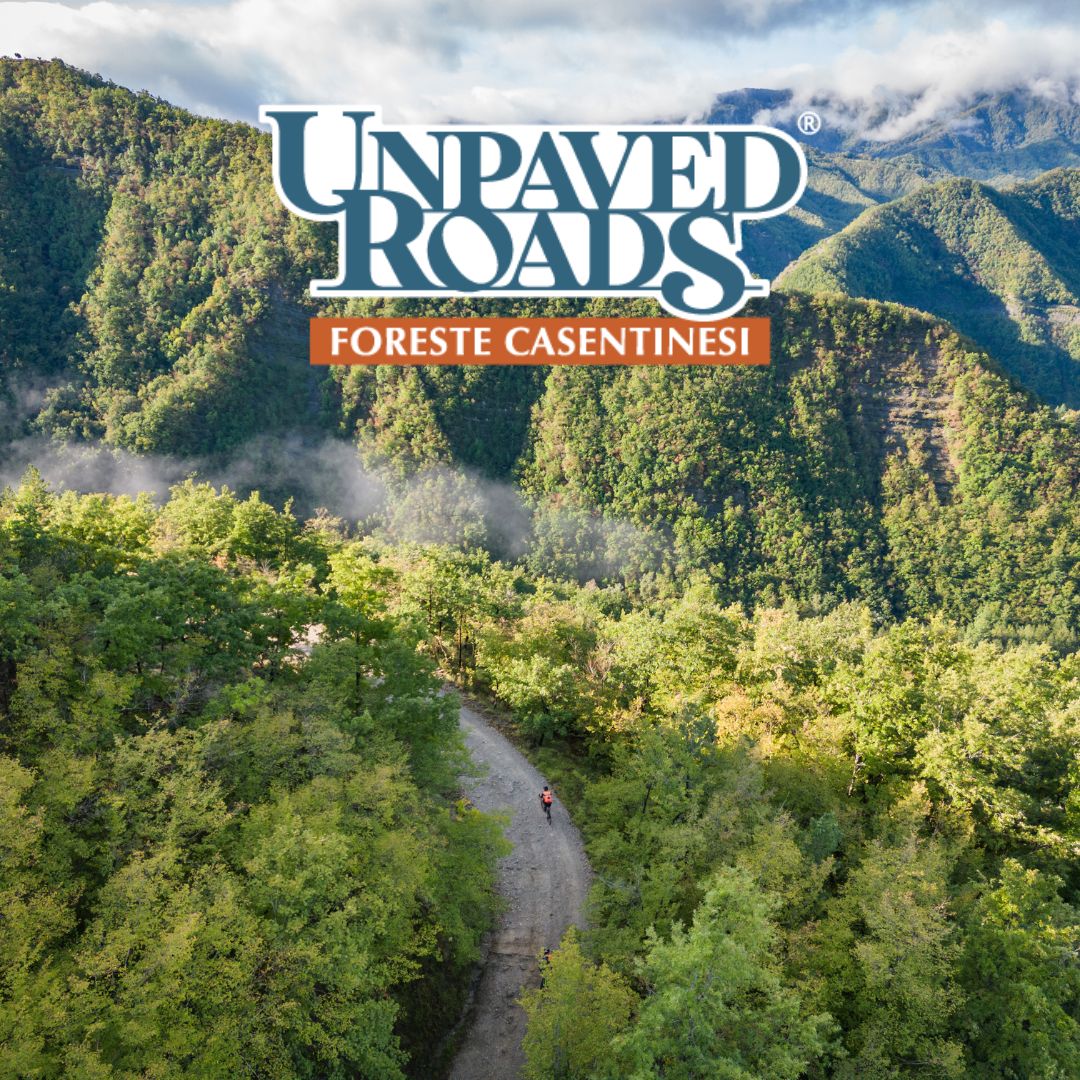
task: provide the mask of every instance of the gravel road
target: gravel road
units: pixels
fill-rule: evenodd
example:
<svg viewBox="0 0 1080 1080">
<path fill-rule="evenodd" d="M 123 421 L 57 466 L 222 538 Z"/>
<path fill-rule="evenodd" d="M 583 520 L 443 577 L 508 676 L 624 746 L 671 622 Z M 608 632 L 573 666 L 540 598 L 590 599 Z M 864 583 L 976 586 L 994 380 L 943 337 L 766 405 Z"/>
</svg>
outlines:
<svg viewBox="0 0 1080 1080">
<path fill-rule="evenodd" d="M 471 1010 L 465 1040 L 451 1070 L 450 1080 L 514 1080 L 523 1065 L 521 1045 L 525 1029 L 525 1015 L 516 1002 L 523 988 L 539 983 L 538 956 L 545 947 L 556 948 L 567 926 L 580 923 L 591 874 L 579 834 L 556 797 L 550 826 L 544 818 L 538 798 L 544 779 L 505 737 L 474 711 L 462 705 L 460 722 L 472 759 L 485 773 L 462 784 L 468 797 L 482 811 L 510 814 L 506 835 L 514 849 L 500 864 L 499 889 L 509 904 L 490 940 L 489 950 Z"/>
</svg>

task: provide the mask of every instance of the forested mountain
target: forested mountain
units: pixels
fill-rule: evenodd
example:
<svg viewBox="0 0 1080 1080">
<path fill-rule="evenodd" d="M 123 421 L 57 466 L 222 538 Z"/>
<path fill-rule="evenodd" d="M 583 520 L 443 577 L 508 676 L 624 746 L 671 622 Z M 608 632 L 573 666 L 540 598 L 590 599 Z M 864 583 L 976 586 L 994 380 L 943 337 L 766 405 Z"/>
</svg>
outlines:
<svg viewBox="0 0 1080 1080">
<path fill-rule="evenodd" d="M 145 95 L 133 95 L 61 65 L 4 61 L 0 111 L 5 123 L 5 173 L 16 194 L 5 217 L 4 366 L 16 391 L 24 378 L 48 379 L 52 387 L 32 424 L 58 437 L 88 436 L 134 450 L 203 456 L 244 444 L 253 434 L 332 433 L 356 442 L 362 463 L 397 493 L 396 512 L 422 519 L 426 538 L 485 539 L 483 495 L 458 469 L 522 486 L 536 516 L 523 522 L 516 551 L 529 550 L 537 568 L 588 578 L 675 577 L 703 569 L 730 600 L 749 604 L 760 598 L 864 598 L 882 615 L 946 610 L 959 620 L 1067 636 L 1076 630 L 1075 550 L 1060 538 L 1076 534 L 1077 427 L 1074 420 L 1039 408 L 943 326 L 900 309 L 839 299 L 782 298 L 756 310 L 773 318 L 774 364 L 769 370 L 336 369 L 329 378 L 308 373 L 301 339 L 305 282 L 326 253 L 326 236 L 280 209 L 269 182 L 269 140 L 244 126 L 194 118 Z M 1056 327 L 1075 286 L 1068 264 L 1075 220 L 1074 172 L 1060 172 L 1007 196 L 955 180 L 874 211 L 834 242 L 840 252 L 867 233 L 866 223 L 906 221 L 922 208 L 1006 297 L 1057 304 L 1043 322 Z M 348 302 L 341 310 L 431 314 L 647 311 L 649 305 L 449 301 Z M 968 285 L 956 274 L 956 318 L 963 328 Z M 929 283 L 927 300 L 951 296 L 938 282 Z M 853 274 L 829 287 L 860 292 Z M 883 258 L 896 273 L 911 263 L 889 254 Z M 1042 381 L 1030 364 L 1019 373 Z"/>
<path fill-rule="evenodd" d="M 883 146 L 868 139 L 849 147 L 855 152 L 875 156 L 911 155 L 931 166 L 992 183 L 1033 177 L 1052 168 L 1080 166 L 1080 101 L 1077 84 L 1052 86 L 1042 90 L 1024 87 L 1001 93 L 981 95 L 961 109 L 936 118 Z"/>
<path fill-rule="evenodd" d="M 334 259 L 334 229 L 314 225 L 284 211 L 271 184 L 269 137 L 245 125 L 199 118 L 143 93 L 137 95 L 65 65 L 0 59 L 0 440 L 34 429 L 62 439 L 90 439 L 128 450 L 198 459 L 225 454 L 256 435 L 353 433 L 358 418 L 377 428 L 395 408 L 393 397 L 379 400 L 347 387 L 344 397 L 323 371 L 307 367 L 306 318 L 320 309 L 306 296 L 309 279 L 327 274 Z M 536 371 L 474 370 L 432 372 L 437 416 L 454 457 L 485 471 L 510 472 L 539 383 Z"/>
<path fill-rule="evenodd" d="M 792 213 L 751 226 L 745 234 L 752 265 L 772 278 L 812 244 L 843 228 L 866 208 L 921 189 L 927 182 L 956 176 L 972 178 L 1003 187 L 1056 168 L 1080 166 L 1080 107 L 1074 88 L 1041 94 L 1022 88 L 1009 92 L 982 96 L 962 108 L 956 108 L 919 125 L 901 137 L 866 136 L 865 131 L 886 125 L 893 113 L 901 114 L 914 103 L 901 101 L 877 113 L 855 112 L 854 107 L 826 99 L 812 103 L 824 120 L 820 132 L 804 137 L 794 125 L 799 110 L 793 107 L 791 92 L 750 89 L 719 95 L 710 113 L 710 120 L 719 123 L 767 122 L 788 131 L 804 144 L 810 165 L 807 193 Z"/>
<path fill-rule="evenodd" d="M 1062 169 L 1002 192 L 971 180 L 954 179 L 941 182 L 887 205 L 869 210 L 846 229 L 812 249 L 784 272 L 778 283 L 783 289 L 829 292 L 893 301 L 937 314 L 968 334 L 1004 364 L 1022 382 L 1051 403 L 1080 404 L 1080 170 Z"/>
<path fill-rule="evenodd" d="M 426 597 L 430 648 L 457 677 L 503 701 L 582 828 L 596 876 L 585 935 L 568 937 L 546 969 L 544 988 L 526 993 L 528 1080 L 632 1080 L 767 1077 L 777 1080 L 992 1080 L 1074 1076 L 1080 1068 L 1080 830 L 1077 656 L 1057 656 L 1046 644 L 975 642 L 942 616 L 881 625 L 863 604 L 840 604 L 816 616 L 791 604 L 747 614 L 700 579 L 681 591 L 634 600 L 621 588 L 538 580 L 521 569 L 435 548 L 398 548 L 381 554 L 398 575 L 398 604 Z"/>
<path fill-rule="evenodd" d="M 203 454 L 225 448 L 262 429 L 319 425 L 320 401 L 304 364 L 306 288 L 312 269 L 325 263 L 330 235 L 285 212 L 270 185 L 270 140 L 248 126 L 195 117 L 146 94 L 137 95 L 61 64 L 0 59 L 0 391 L 13 398 L 8 427 L 28 393 L 47 431 L 91 437 L 136 450 Z"/>
<path fill-rule="evenodd" d="M 845 227 L 867 209 L 916 191 L 948 174 L 910 157 L 882 160 L 840 153 L 827 153 L 804 143 L 809 168 L 807 187 L 797 206 L 787 214 L 748 224 L 744 232 L 745 259 L 756 275 L 772 279 L 808 248 Z"/>
<path fill-rule="evenodd" d="M 945 325 L 895 305 L 796 294 L 771 302 L 775 353 L 770 369 L 556 369 L 534 414 L 534 431 L 523 465 L 524 488 L 539 505 L 536 554 L 566 572 L 603 574 L 605 559 L 629 575 L 691 567 L 706 569 L 728 599 L 752 604 L 754 598 L 862 597 L 883 614 L 948 612 L 957 619 L 999 625 L 1056 624 L 1068 637 L 1078 625 L 1080 432 L 1076 413 L 1062 416 L 1035 402 Z M 591 515 L 596 508 L 611 519 L 606 533 Z M 583 566 L 575 561 L 582 550 L 599 553 Z"/>
<path fill-rule="evenodd" d="M 1080 631 L 1080 549 L 1075 540 L 1080 512 L 1080 426 L 1076 415 L 1042 406 L 946 324 L 893 304 L 791 292 L 755 309 L 772 319 L 774 358 L 770 368 L 558 368 L 546 375 L 525 428 L 501 431 L 518 462 L 514 474 L 532 511 L 519 544 L 537 571 L 584 580 L 625 581 L 641 593 L 703 571 L 727 602 L 865 600 L 883 618 L 945 612 L 980 635 L 1035 636 L 1067 643 Z M 370 463 L 393 463 L 401 492 L 395 513 L 420 520 L 419 533 L 391 520 L 392 535 L 505 544 L 505 532 L 485 519 L 486 484 L 453 474 L 471 448 L 456 449 L 444 409 L 448 384 L 442 371 L 349 369 L 342 377 L 346 399 L 373 402 L 358 426 L 361 456 Z M 465 430 L 484 427 L 475 405 L 466 405 L 450 422 L 471 416 Z M 596 313 L 625 310 L 609 302 L 589 306 Z"/>
</svg>

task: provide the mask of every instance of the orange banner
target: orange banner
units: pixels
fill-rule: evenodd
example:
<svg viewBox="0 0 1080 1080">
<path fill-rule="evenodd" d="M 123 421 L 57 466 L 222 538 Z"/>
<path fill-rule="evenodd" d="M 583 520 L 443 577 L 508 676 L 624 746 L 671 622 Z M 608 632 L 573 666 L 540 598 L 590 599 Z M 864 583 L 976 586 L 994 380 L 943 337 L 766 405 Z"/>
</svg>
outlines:
<svg viewBox="0 0 1080 1080">
<path fill-rule="evenodd" d="M 664 318 L 318 318 L 310 319 L 310 360 L 313 365 L 467 365 L 768 365 L 770 355 L 770 324 L 767 318 L 738 318 L 709 322 Z"/>
</svg>

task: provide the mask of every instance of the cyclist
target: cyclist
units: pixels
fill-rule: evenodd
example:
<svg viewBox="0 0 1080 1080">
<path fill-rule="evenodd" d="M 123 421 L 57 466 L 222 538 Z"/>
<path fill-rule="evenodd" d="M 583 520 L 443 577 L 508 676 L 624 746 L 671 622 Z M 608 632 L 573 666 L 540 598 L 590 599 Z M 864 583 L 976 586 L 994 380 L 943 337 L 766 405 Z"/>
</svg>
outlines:
<svg viewBox="0 0 1080 1080">
<path fill-rule="evenodd" d="M 542 955 L 540 963 L 540 989 L 544 989 L 546 982 L 546 976 L 551 964 L 551 954 L 552 952 L 550 948 L 545 948 Z"/>
<path fill-rule="evenodd" d="M 552 820 L 551 815 L 551 809 L 553 801 L 553 795 L 549 787 L 545 784 L 543 789 L 539 796 L 542 808 L 550 825 Z"/>
</svg>

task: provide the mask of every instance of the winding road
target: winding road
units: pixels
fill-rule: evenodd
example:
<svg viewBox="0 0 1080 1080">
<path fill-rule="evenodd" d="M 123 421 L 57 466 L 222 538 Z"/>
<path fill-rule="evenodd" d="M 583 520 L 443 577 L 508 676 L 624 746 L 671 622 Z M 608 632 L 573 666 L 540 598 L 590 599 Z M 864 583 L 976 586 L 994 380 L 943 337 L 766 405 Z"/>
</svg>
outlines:
<svg viewBox="0 0 1080 1080">
<path fill-rule="evenodd" d="M 462 704 L 460 722 L 470 754 L 483 775 L 463 780 L 464 791 L 476 807 L 487 812 L 504 812 L 511 815 L 506 834 L 514 849 L 499 865 L 499 889 L 508 905 L 491 937 L 485 963 L 470 1012 L 466 1036 L 450 1073 L 450 1080 L 515 1080 L 524 1062 L 521 1046 L 526 1024 L 523 1010 L 515 1003 L 523 988 L 539 983 L 538 956 L 545 947 L 556 948 L 568 925 L 580 924 L 591 874 L 579 834 L 557 799 L 550 826 L 545 820 L 538 800 L 544 779 L 512 744 L 475 711 Z"/>
</svg>

